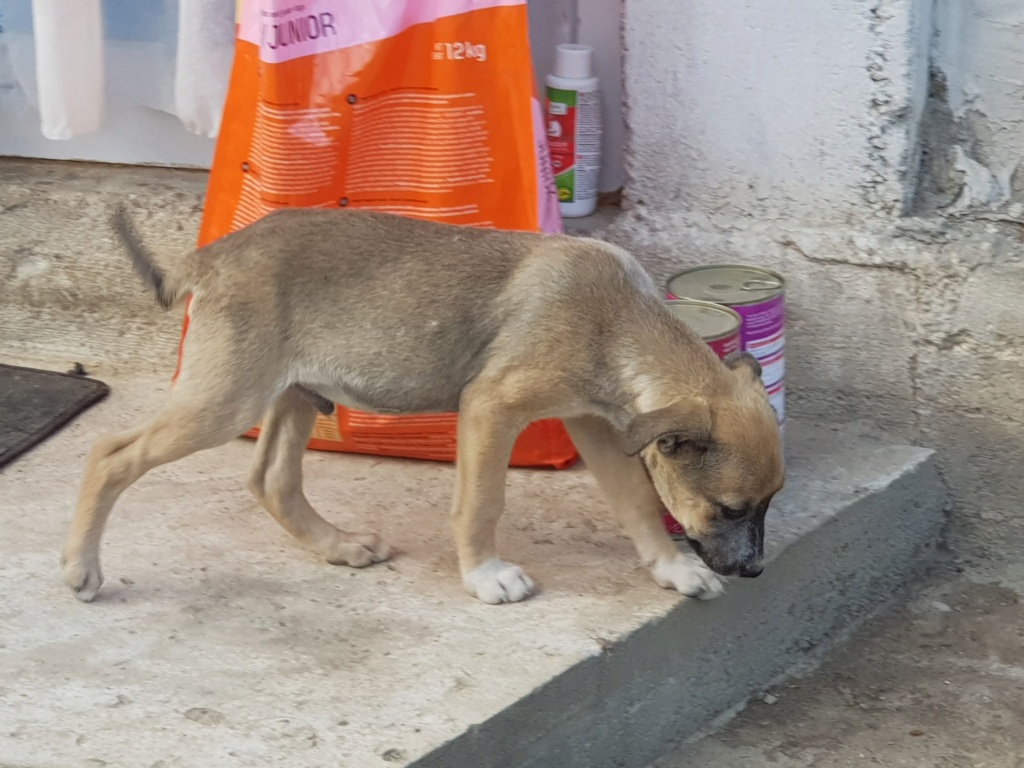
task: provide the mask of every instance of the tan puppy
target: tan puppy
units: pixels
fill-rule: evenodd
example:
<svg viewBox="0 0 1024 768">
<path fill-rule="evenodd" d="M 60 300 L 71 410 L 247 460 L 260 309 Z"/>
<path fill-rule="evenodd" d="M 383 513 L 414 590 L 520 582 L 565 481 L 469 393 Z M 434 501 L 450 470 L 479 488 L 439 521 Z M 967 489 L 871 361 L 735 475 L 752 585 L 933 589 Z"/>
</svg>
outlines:
<svg viewBox="0 0 1024 768">
<path fill-rule="evenodd" d="M 194 295 L 180 376 L 164 409 L 144 426 L 98 441 L 90 454 L 62 562 L 65 581 L 80 600 L 92 601 L 102 582 L 98 549 L 105 524 L 118 495 L 152 468 L 235 439 L 263 417 L 249 488 L 286 531 L 331 563 L 362 567 L 389 557 L 389 547 L 375 534 L 340 531 L 312 509 L 302 490 L 301 462 L 318 408 L 330 412 L 333 403 L 386 414 L 459 411 L 457 478 L 453 508 L 455 539 L 464 586 L 488 604 L 524 600 L 534 589 L 523 569 L 499 559 L 494 536 L 504 503 L 505 476 L 515 438 L 529 422 L 546 417 L 561 418 L 658 585 L 701 598 L 717 597 L 723 587 L 714 574 L 756 576 L 762 571 L 764 519 L 769 502 L 784 482 L 779 430 L 753 358 L 741 354 L 725 364 L 664 306 L 651 279 L 628 252 L 596 240 L 451 226 L 371 212 L 309 209 L 279 211 L 188 256 L 165 275 L 138 241 L 123 210 L 113 221 L 138 270 L 165 308 Z M 679 552 L 660 522 L 662 501 L 685 528 L 699 558 Z"/>
</svg>

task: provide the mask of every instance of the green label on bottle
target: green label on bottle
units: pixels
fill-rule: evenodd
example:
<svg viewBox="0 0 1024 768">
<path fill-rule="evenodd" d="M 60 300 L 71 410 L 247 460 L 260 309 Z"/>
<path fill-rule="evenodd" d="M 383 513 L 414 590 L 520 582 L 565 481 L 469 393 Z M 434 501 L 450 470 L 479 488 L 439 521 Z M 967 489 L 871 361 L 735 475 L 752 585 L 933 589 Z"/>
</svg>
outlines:
<svg viewBox="0 0 1024 768">
<path fill-rule="evenodd" d="M 598 91 L 578 91 L 548 87 L 546 103 L 546 128 L 559 202 L 567 203 L 591 199 L 596 195 L 600 156 L 601 132 L 600 97 Z"/>
</svg>

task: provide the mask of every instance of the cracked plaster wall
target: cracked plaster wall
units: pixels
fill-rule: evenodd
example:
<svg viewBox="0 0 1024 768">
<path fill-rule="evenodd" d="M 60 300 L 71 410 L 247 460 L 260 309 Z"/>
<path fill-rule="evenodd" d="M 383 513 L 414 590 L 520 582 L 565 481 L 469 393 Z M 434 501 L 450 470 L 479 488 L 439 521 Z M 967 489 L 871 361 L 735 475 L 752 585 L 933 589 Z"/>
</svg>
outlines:
<svg viewBox="0 0 1024 768">
<path fill-rule="evenodd" d="M 635 249 L 659 279 L 685 267 L 717 260 L 764 264 L 788 277 L 788 406 L 798 415 L 821 417 L 936 448 L 961 506 L 950 535 L 961 557 L 1016 563 L 1024 543 L 1024 518 L 1016 508 L 1024 487 L 1024 222 L 1013 204 L 1016 163 L 1024 146 L 1024 2 L 786 0 L 783 4 L 694 2 L 682 8 L 670 0 L 625 0 L 624 28 L 625 81 L 629 132 L 626 213 L 606 235 Z M 1010 186 L 1006 201 L 991 193 Z"/>
<path fill-rule="evenodd" d="M 784 3 L 698 1 L 679 6 L 674 0 L 626 0 L 624 22 L 625 80 L 631 138 L 627 160 L 631 201 L 657 208 L 685 207 L 710 214 L 743 215 L 840 224 L 904 210 L 918 165 L 916 127 L 928 90 L 927 50 L 931 39 L 931 0 L 878 0 L 870 3 L 841 0 L 788 0 Z"/>
<path fill-rule="evenodd" d="M 1024 155 L 1024 12 L 1024 3 L 1012 0 L 935 0 L 935 20 L 925 142 L 924 182 L 918 194 L 917 211 L 960 213 L 980 208 L 1006 208 L 1018 219 L 1024 212 L 1024 180 L 1018 170 Z"/>
</svg>

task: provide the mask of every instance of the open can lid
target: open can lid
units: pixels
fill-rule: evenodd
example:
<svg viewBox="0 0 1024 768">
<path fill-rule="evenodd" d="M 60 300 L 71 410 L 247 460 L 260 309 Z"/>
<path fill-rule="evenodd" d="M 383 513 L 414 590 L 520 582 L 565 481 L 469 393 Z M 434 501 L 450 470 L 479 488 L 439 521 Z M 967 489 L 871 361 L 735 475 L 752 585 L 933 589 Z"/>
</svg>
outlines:
<svg viewBox="0 0 1024 768">
<path fill-rule="evenodd" d="M 675 275 L 668 282 L 668 291 L 674 297 L 706 301 L 731 306 L 740 306 L 763 302 L 781 295 L 784 290 L 784 280 L 779 274 L 759 267 L 740 265 L 721 265 L 694 268 Z"/>
<path fill-rule="evenodd" d="M 678 317 L 682 320 L 706 342 L 727 338 L 739 332 L 742 322 L 741 317 L 734 311 L 724 306 L 707 302 L 684 299 L 666 300 L 667 307 Z"/>
</svg>

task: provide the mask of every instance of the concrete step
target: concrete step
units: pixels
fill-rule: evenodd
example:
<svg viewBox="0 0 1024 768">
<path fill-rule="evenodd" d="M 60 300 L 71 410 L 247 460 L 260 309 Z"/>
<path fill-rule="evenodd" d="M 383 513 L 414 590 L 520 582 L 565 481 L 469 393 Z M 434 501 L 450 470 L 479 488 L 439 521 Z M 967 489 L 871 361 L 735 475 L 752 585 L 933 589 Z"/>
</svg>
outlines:
<svg viewBox="0 0 1024 768">
<path fill-rule="evenodd" d="M 96 604 L 77 604 L 59 581 L 57 553 L 74 501 L 84 454 L 96 434 L 135 425 L 161 403 L 167 379 L 108 376 L 112 397 L 0 473 L 0 580 L 6 592 L 0 613 L 0 762 L 17 765 L 222 766 L 481 768 L 591 768 L 644 766 L 678 742 L 818 655 L 900 591 L 936 554 L 948 498 L 929 451 L 850 437 L 829 428 L 792 422 L 787 435 L 788 482 L 768 518 L 769 567 L 760 579 L 732 583 L 725 597 L 710 603 L 689 601 L 654 585 L 615 526 L 584 468 L 560 472 L 514 471 L 509 479 L 509 508 L 501 529 L 503 552 L 533 575 L 543 591 L 527 603 L 495 607 L 474 602 L 460 587 L 447 522 L 452 466 L 310 452 L 305 466 L 310 501 L 343 528 L 376 528 L 400 552 L 392 563 L 358 571 L 327 566 L 297 547 L 243 490 L 252 444 L 244 439 L 152 472 L 124 496 L 112 518 L 104 550 L 105 588 Z"/>
</svg>

